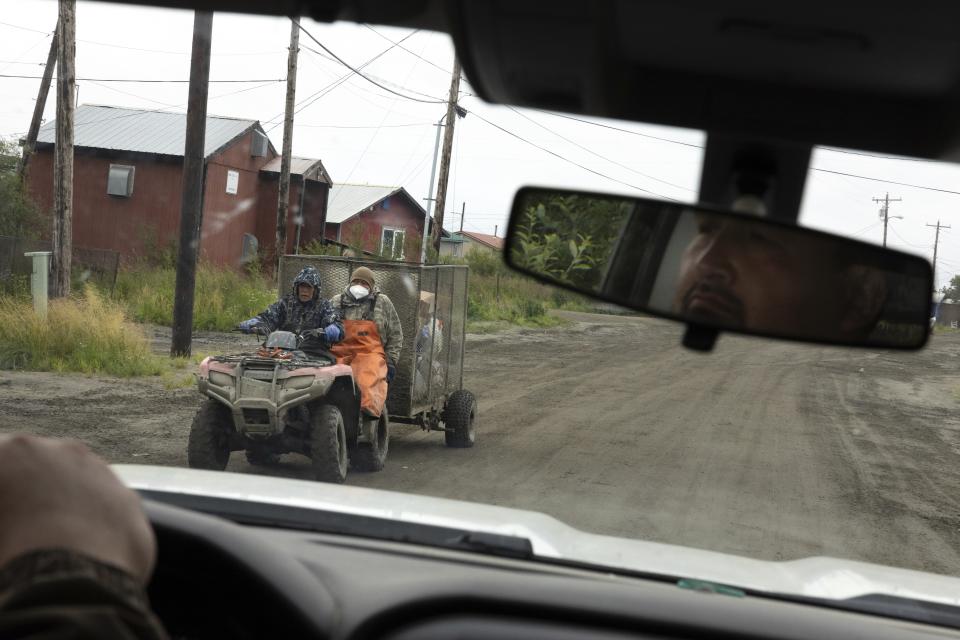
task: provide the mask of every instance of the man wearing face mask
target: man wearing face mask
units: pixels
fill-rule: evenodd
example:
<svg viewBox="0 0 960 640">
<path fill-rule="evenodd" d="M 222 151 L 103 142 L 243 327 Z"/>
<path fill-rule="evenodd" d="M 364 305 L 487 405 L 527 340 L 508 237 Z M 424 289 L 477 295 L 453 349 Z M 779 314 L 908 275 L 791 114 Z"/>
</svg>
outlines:
<svg viewBox="0 0 960 640">
<path fill-rule="evenodd" d="M 350 283 L 343 293 L 331 299 L 330 303 L 343 317 L 344 339 L 330 349 L 340 363 L 351 365 L 356 383 L 361 392 L 361 407 L 364 414 L 364 430 L 372 430 L 383 411 L 387 395 L 388 385 L 394 377 L 403 342 L 403 334 L 399 317 L 391 300 L 377 288 L 373 272 L 365 267 L 359 267 L 352 274 Z"/>
</svg>

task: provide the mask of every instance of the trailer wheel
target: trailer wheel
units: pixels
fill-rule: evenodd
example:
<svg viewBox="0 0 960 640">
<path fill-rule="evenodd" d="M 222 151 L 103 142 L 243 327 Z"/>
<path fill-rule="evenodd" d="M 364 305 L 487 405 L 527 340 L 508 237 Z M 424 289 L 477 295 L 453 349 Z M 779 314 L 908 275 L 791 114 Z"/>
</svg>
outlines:
<svg viewBox="0 0 960 640">
<path fill-rule="evenodd" d="M 442 416 L 445 428 L 445 442 L 448 447 L 461 448 L 468 448 L 474 445 L 476 436 L 477 402 L 473 394 L 466 390 L 459 390 L 450 395 L 446 403 Z"/>
</svg>

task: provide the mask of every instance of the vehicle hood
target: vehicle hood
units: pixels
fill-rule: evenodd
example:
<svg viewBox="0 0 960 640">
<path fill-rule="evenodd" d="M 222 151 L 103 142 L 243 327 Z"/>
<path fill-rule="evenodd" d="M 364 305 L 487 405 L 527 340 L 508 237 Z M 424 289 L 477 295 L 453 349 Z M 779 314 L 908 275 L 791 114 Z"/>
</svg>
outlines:
<svg viewBox="0 0 960 640">
<path fill-rule="evenodd" d="M 279 505 L 526 538 L 531 544 L 536 557 L 579 562 L 621 570 L 709 581 L 748 590 L 793 596 L 842 600 L 880 594 L 960 607 L 960 579 L 927 573 L 829 557 L 813 557 L 788 561 L 767 561 L 687 547 L 593 534 L 581 531 L 543 513 L 476 503 L 364 488 L 264 476 L 142 465 L 113 465 L 113 469 L 130 488 Z"/>
</svg>

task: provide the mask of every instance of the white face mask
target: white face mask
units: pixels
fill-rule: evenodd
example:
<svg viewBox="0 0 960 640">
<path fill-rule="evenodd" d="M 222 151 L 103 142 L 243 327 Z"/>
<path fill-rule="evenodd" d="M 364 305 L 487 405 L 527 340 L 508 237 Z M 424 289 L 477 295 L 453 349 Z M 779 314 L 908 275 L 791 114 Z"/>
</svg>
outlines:
<svg viewBox="0 0 960 640">
<path fill-rule="evenodd" d="M 349 286 L 349 291 L 353 297 L 357 300 L 359 300 L 369 295 L 370 291 L 366 286 L 359 284 Z"/>
</svg>

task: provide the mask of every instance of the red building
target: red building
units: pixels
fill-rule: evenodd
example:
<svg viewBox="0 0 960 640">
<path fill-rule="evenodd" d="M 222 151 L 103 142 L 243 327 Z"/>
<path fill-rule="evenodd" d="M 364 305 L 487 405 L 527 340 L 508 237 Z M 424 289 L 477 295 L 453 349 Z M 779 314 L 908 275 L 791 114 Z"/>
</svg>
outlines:
<svg viewBox="0 0 960 640">
<path fill-rule="evenodd" d="M 331 187 L 324 230 L 325 238 L 354 246 L 359 246 L 362 250 L 392 256 L 398 259 L 418 262 L 426 212 L 403 187 L 348 184 L 338 184 Z"/>
<path fill-rule="evenodd" d="M 128 258 L 146 255 L 152 250 L 172 246 L 178 237 L 182 190 L 182 170 L 186 125 L 185 114 L 82 104 L 75 112 L 75 132 L 73 241 L 76 246 L 114 250 Z M 279 162 L 277 152 L 258 121 L 207 116 L 205 146 L 205 179 L 201 234 L 201 258 L 218 264 L 238 265 L 259 246 L 272 247 L 275 235 Z M 291 172 L 290 215 L 287 250 L 293 252 L 298 223 L 302 245 L 319 236 L 331 181 L 319 160 L 297 159 Z M 55 121 L 41 127 L 36 152 L 30 158 L 27 176 L 28 191 L 43 211 L 52 211 Z"/>
</svg>

